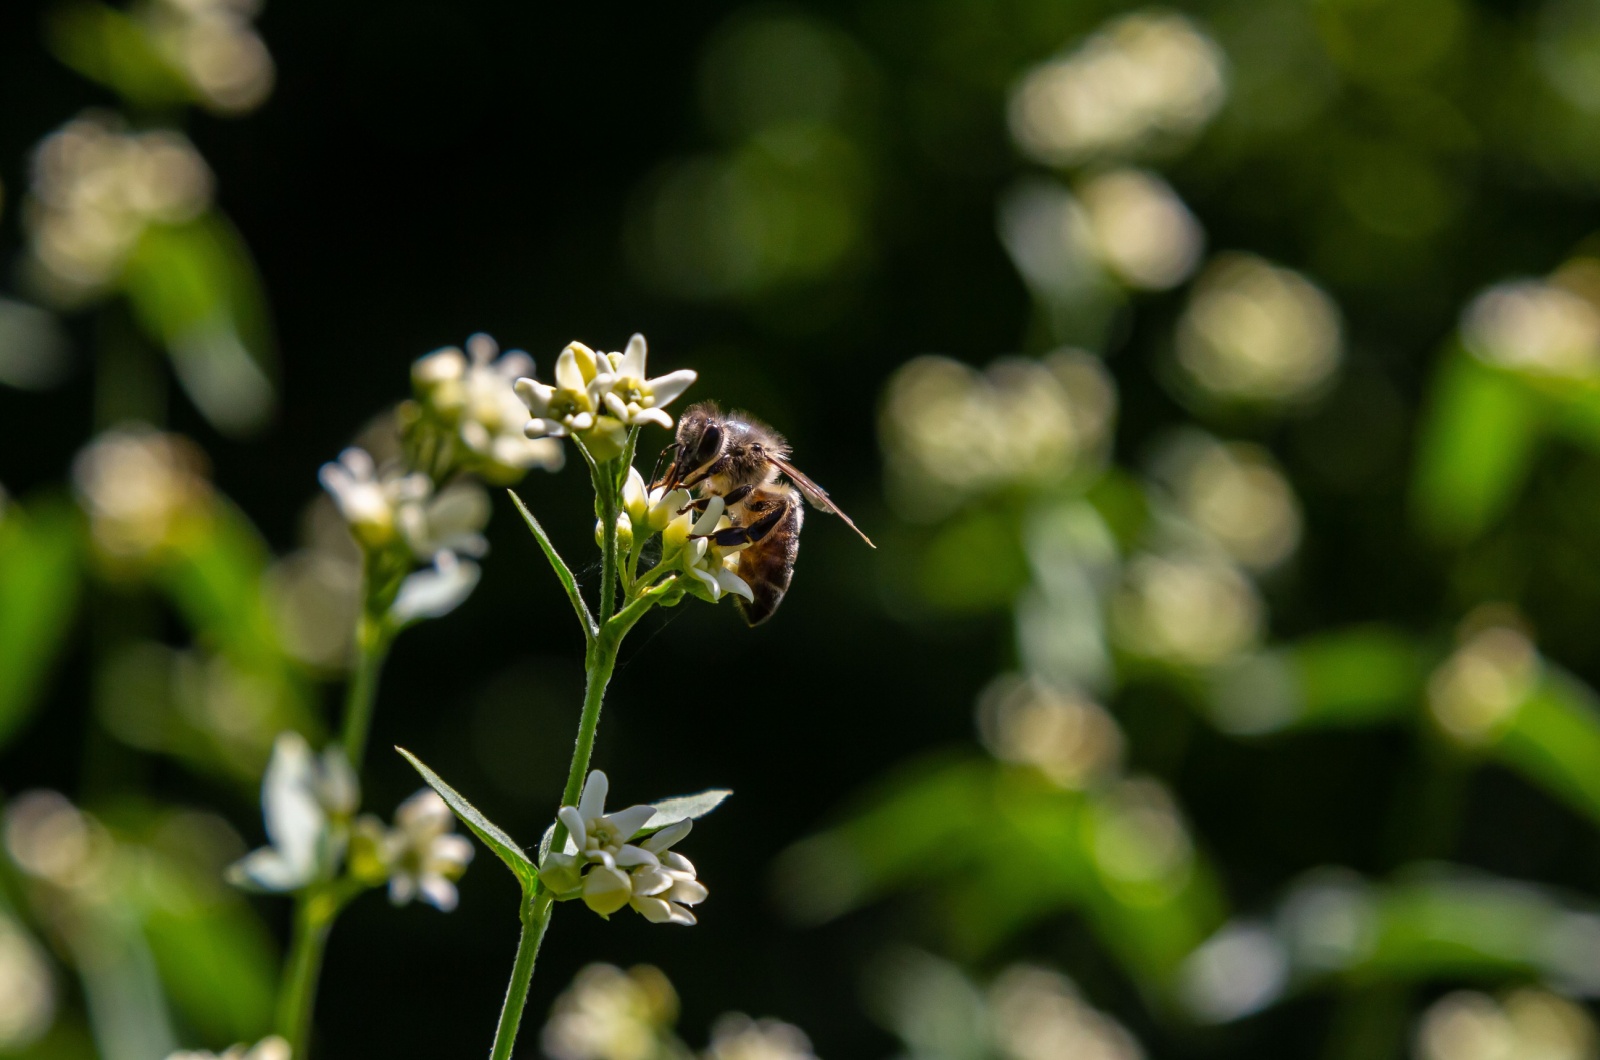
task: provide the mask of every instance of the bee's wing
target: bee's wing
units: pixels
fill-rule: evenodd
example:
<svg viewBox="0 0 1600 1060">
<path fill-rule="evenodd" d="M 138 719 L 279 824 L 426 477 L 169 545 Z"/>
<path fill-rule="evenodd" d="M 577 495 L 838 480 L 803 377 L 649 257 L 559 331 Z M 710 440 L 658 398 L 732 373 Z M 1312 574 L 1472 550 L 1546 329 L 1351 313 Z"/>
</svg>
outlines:
<svg viewBox="0 0 1600 1060">
<path fill-rule="evenodd" d="M 765 454 L 768 460 L 801 491 L 810 503 L 822 510 L 838 516 L 871 547 L 876 547 L 867 535 L 859 529 L 850 517 L 833 502 L 826 491 L 786 460 L 773 455 L 769 452 Z"/>
</svg>

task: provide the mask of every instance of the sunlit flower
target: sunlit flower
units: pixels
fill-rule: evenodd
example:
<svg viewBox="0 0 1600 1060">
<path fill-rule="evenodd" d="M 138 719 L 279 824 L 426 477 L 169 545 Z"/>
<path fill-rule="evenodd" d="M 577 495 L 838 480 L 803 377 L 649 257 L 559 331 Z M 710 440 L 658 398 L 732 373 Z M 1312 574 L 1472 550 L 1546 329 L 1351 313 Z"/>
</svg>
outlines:
<svg viewBox="0 0 1600 1060">
<path fill-rule="evenodd" d="M 1580 1005 L 1542 989 L 1524 988 L 1510 992 L 1502 1001 L 1476 991 L 1457 991 L 1440 998 L 1424 1013 L 1416 1035 L 1418 1060 L 1519 1060 L 1525 1057 L 1543 1060 L 1590 1060 L 1600 1043 L 1594 1021 Z"/>
<path fill-rule="evenodd" d="M 469 480 L 459 480 L 436 492 L 428 491 L 402 498 L 395 508 L 395 520 L 402 536 L 416 558 L 428 559 L 445 550 L 468 556 L 482 556 L 488 549 L 487 541 L 481 532 L 492 513 L 487 493 L 479 483 Z"/>
<path fill-rule="evenodd" d="M 187 82 L 202 103 L 223 114 L 239 114 L 253 109 L 268 97 L 274 82 L 274 66 L 270 53 L 250 22 L 260 9 L 258 0 L 163 0 L 140 9 L 141 21 L 148 26 L 157 47 Z"/>
<path fill-rule="evenodd" d="M 706 1060 L 816 1060 L 812 1045 L 807 1035 L 794 1025 L 772 1018 L 754 1019 L 742 1013 L 735 1012 L 722 1015 L 713 1024 L 710 1043 L 705 1053 Z"/>
<path fill-rule="evenodd" d="M 593 964 L 585 967 L 556 1001 L 540 1039 L 545 1053 L 554 1060 L 654 1060 L 668 1053 L 664 1046 L 678 1011 L 678 998 L 666 976 L 653 966 L 636 966 L 626 972 L 609 964 Z"/>
<path fill-rule="evenodd" d="M 31 194 L 23 213 L 36 278 L 55 300 L 70 305 L 102 291 L 116 280 L 144 232 L 151 225 L 184 223 L 200 215 L 209 206 L 212 190 L 211 172 L 188 140 L 175 131 L 128 132 L 120 120 L 94 111 L 68 123 L 41 142 L 33 157 Z"/>
<path fill-rule="evenodd" d="M 212 491 L 203 474 L 204 459 L 197 447 L 182 436 L 159 432 L 141 425 L 116 428 L 101 435 L 78 455 L 73 464 L 74 488 L 90 519 L 90 527 L 95 546 L 112 559 L 141 559 L 176 543 L 208 515 L 213 500 Z"/>
<path fill-rule="evenodd" d="M 563 806 L 558 812 L 558 818 L 567 828 L 569 837 L 577 851 L 586 860 L 600 863 L 609 868 L 623 868 L 658 863 L 655 855 L 628 843 L 654 814 L 654 806 L 636 805 L 606 816 L 604 806 L 610 783 L 602 771 L 594 770 L 588 776 L 577 807 Z"/>
<path fill-rule="evenodd" d="M 726 546 L 717 545 L 708 535 L 732 525 L 725 517 L 725 503 L 721 497 L 714 496 L 709 499 L 705 512 L 697 516 L 691 511 L 675 517 L 663 531 L 663 562 L 672 562 L 689 577 L 689 590 L 715 603 L 725 594 L 731 593 L 753 602 L 753 590 L 735 571 L 736 556 L 748 543 Z"/>
<path fill-rule="evenodd" d="M 1159 290 L 1172 288 L 1188 277 L 1198 263 L 1205 237 L 1193 214 L 1164 180 L 1144 170 L 1120 169 L 1092 176 L 1076 189 L 1098 258 L 1111 272 L 1131 287 Z"/>
<path fill-rule="evenodd" d="M 396 810 L 393 829 L 383 832 L 379 854 L 388 873 L 390 900 L 396 905 L 403 905 L 418 897 L 441 911 L 449 912 L 457 906 L 458 896 L 454 881 L 460 878 L 474 854 L 473 846 L 464 836 L 454 833 L 454 816 L 443 799 L 430 789 L 424 789 L 406 800 Z"/>
<path fill-rule="evenodd" d="M 1011 1060 L 1142 1060 L 1144 1054 L 1136 1039 L 1113 1017 L 1092 1007 L 1080 995 L 1071 981 L 1052 969 L 1027 965 L 1013 965 L 1001 973 L 990 986 L 988 998 L 991 1025 L 1002 1054 Z"/>
<path fill-rule="evenodd" d="M 634 525 L 647 527 L 652 532 L 662 531 L 693 500 L 688 490 L 680 488 L 668 491 L 664 486 L 650 491 L 642 476 L 636 469 L 630 466 L 622 495 L 624 510 Z"/>
<path fill-rule="evenodd" d="M 1207 556 L 1170 556 L 1142 555 L 1129 563 L 1122 588 L 1113 602 L 1112 627 L 1122 648 L 1136 654 L 1182 666 L 1211 666 L 1231 658 L 1256 642 L 1262 623 L 1262 604 L 1254 586 L 1230 562 Z"/>
<path fill-rule="evenodd" d="M 219 1054 L 201 1050 L 182 1050 L 169 1054 L 166 1060 L 291 1060 L 291 1047 L 284 1038 L 275 1035 L 264 1039 L 252 1046 L 240 1044 L 231 1047 Z"/>
<path fill-rule="evenodd" d="M 1337 307 L 1326 293 L 1301 275 L 1247 254 L 1226 254 L 1213 261 L 1196 283 L 1192 298 L 1177 328 L 1177 361 L 1196 385 L 1223 399 L 1257 402 L 1294 402 L 1313 397 L 1332 376 L 1342 356 L 1341 324 Z"/>
<path fill-rule="evenodd" d="M 359 790 L 356 776 L 338 746 L 331 746 L 318 758 L 301 735 L 287 731 L 278 737 L 263 780 L 262 805 L 269 846 L 257 849 L 229 867 L 227 875 L 230 882 L 255 889 L 278 892 L 295 891 L 330 871 L 343 849 L 349 819 L 359 803 Z"/>
<path fill-rule="evenodd" d="M 692 821 L 685 820 L 660 830 L 640 843 L 641 848 L 655 855 L 659 860 L 658 864 L 636 866 L 631 873 L 632 907 L 652 923 L 696 924 L 695 916 L 685 907 L 697 904 L 707 897 L 709 891 L 697 880 L 695 867 L 682 855 L 669 849 L 691 831 Z"/>
<path fill-rule="evenodd" d="M 5 810 L 5 845 L 12 862 L 29 875 L 57 887 L 84 895 L 104 894 L 113 862 L 115 843 L 110 833 L 91 816 L 81 811 L 62 795 L 52 791 L 37 790 L 23 793 L 10 801 Z"/>
<path fill-rule="evenodd" d="M 531 378 L 518 378 L 513 389 L 532 415 L 523 429 L 529 438 L 562 437 L 591 430 L 595 425 L 599 404 L 592 385 L 599 373 L 599 355 L 585 345 L 576 341 L 569 344 L 557 358 L 553 386 Z"/>
<path fill-rule="evenodd" d="M 694 370 L 678 370 L 650 380 L 646 372 L 647 351 L 645 337 L 636 333 L 630 339 L 625 352 L 604 355 L 610 371 L 602 371 L 593 381 L 592 386 L 609 412 L 624 425 L 631 426 L 643 423 L 653 423 L 670 430 L 673 426 L 673 419 L 663 411 L 664 407 L 683 393 L 698 377 Z"/>
<path fill-rule="evenodd" d="M 1169 896 L 1189 880 L 1194 858 L 1193 842 L 1170 792 L 1157 781 L 1146 778 L 1128 778 L 1094 801 L 1091 817 L 1090 852 L 1104 882 L 1124 899 L 1137 902 Z"/>
<path fill-rule="evenodd" d="M 412 371 L 414 389 L 426 407 L 457 432 L 462 443 L 477 459 L 474 469 L 497 481 L 509 481 L 533 466 L 557 471 L 565 461 L 560 442 L 550 437 L 530 438 L 522 431 L 527 412 L 512 386 L 519 377 L 532 376 L 534 360 L 521 350 L 509 351 L 495 360 L 498 347 L 490 336 L 479 333 L 468 338 L 466 356 L 456 347 L 443 348 L 416 361 Z"/>
<path fill-rule="evenodd" d="M 1246 443 L 1222 443 L 1198 431 L 1186 431 L 1173 437 L 1158 456 L 1154 472 L 1171 490 L 1181 515 L 1212 537 L 1235 560 L 1251 570 L 1268 571 L 1290 556 L 1299 542 L 1301 527 L 1300 508 L 1290 485 L 1266 449 Z"/>
</svg>

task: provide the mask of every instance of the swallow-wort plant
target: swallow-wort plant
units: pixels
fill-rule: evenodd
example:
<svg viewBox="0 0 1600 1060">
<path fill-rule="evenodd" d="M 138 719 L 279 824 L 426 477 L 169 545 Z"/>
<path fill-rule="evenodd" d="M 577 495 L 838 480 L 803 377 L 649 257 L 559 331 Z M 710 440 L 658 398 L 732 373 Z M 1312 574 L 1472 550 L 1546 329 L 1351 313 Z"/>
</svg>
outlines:
<svg viewBox="0 0 1600 1060">
<path fill-rule="evenodd" d="M 453 832 L 452 813 L 509 868 L 521 886 L 521 936 L 491 1055 L 496 1060 L 511 1056 L 541 943 L 557 902 L 578 900 L 603 918 L 629 908 L 653 923 L 695 924 L 694 907 L 709 895 L 691 862 L 675 847 L 729 792 L 714 790 L 606 811 L 610 780 L 590 764 L 605 694 L 626 634 L 655 606 L 674 606 L 690 595 L 713 603 L 730 594 L 751 598 L 751 589 L 734 571 L 737 549 L 716 545 L 711 536 L 730 525 L 719 497 L 696 502 L 685 489 L 652 489 L 632 463 L 645 425 L 673 428 L 665 408 L 697 378 L 691 370 L 649 377 L 645 339 L 635 334 L 621 353 L 602 353 L 574 341 L 558 356 L 551 383 L 536 379 L 532 359 L 518 350 L 501 355 L 491 339 L 477 334 L 465 346 L 430 353 L 412 366 L 414 397 L 394 409 L 388 447 L 348 448 L 319 475 L 360 550 L 362 582 L 340 738 L 319 751 L 294 732 L 279 736 L 263 782 L 262 801 L 268 844 L 235 863 L 229 875 L 240 886 L 294 897 L 294 930 L 279 997 L 278 1027 L 283 1047 L 299 1060 L 307 1055 L 318 979 L 326 942 L 337 916 L 360 893 L 384 885 L 395 905 L 418 899 L 447 912 L 457 904 L 455 884 L 475 852 L 466 838 Z M 480 577 L 489 500 L 483 483 L 511 485 L 530 469 L 558 470 L 564 464 L 563 439 L 578 452 L 593 482 L 601 572 L 598 597 L 591 603 L 538 520 L 514 492 L 509 495 L 561 584 L 582 631 L 587 679 L 561 805 L 532 856 L 412 753 L 399 749 L 429 786 L 399 805 L 392 826 L 361 810 L 360 779 L 383 661 L 396 637 L 411 624 L 448 614 L 471 594 Z"/>
</svg>

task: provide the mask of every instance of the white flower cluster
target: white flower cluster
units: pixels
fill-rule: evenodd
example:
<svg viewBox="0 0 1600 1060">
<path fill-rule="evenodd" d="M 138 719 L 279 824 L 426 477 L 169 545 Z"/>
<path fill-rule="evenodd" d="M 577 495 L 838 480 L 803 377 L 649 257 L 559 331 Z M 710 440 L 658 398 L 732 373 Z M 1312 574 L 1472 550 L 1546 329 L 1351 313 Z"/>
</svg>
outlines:
<svg viewBox="0 0 1600 1060">
<path fill-rule="evenodd" d="M 636 472 L 632 472 L 624 492 L 625 510 L 644 508 L 651 527 L 666 518 L 662 531 L 662 561 L 687 575 L 686 585 L 691 593 L 715 603 L 725 594 L 733 594 L 753 602 L 753 590 L 736 572 L 736 555 L 748 546 L 747 542 L 729 546 L 718 545 L 709 535 L 734 525 L 726 516 L 724 499 L 718 496 L 710 497 L 702 514 L 684 507 L 689 504 L 688 494 L 680 489 L 662 497 L 660 488 L 641 501 L 642 480 L 635 484 Z"/>
<path fill-rule="evenodd" d="M 488 498 L 479 484 L 462 480 L 437 491 L 427 475 L 398 468 L 379 469 L 371 454 L 354 446 L 320 469 L 319 480 L 331 495 L 358 542 L 369 552 L 397 550 L 431 565 L 406 577 L 389 611 L 395 624 L 444 615 L 467 599 L 481 576 L 478 565 L 465 557 L 482 557 L 488 545 L 481 532 L 490 514 Z"/>
<path fill-rule="evenodd" d="M 351 823 L 360 798 L 357 779 L 339 747 L 329 747 L 318 757 L 300 735 L 289 732 L 279 735 L 263 781 L 262 804 L 269 846 L 255 850 L 229 867 L 227 878 L 236 885 L 269 892 L 292 892 L 335 876 L 349 850 L 348 872 L 359 882 L 370 886 L 388 882 L 390 898 L 397 906 L 418 897 L 446 913 L 458 903 L 454 881 L 461 876 L 474 853 L 469 841 L 452 831 L 454 819 L 444 801 L 430 791 L 419 792 L 399 805 L 392 830 L 369 814 Z"/>
<path fill-rule="evenodd" d="M 204 458 L 198 447 L 181 435 L 158 432 L 142 425 L 113 428 L 97 437 L 73 461 L 74 490 L 89 519 L 92 540 L 101 556 L 112 561 L 148 560 L 181 543 L 209 520 L 215 496 L 204 474 Z"/>
<path fill-rule="evenodd" d="M 628 429 L 647 422 L 671 429 L 674 421 L 663 409 L 685 391 L 698 377 L 693 370 L 678 370 L 653 379 L 647 377 L 647 349 L 644 337 L 635 333 L 622 353 L 599 353 L 576 341 L 568 345 L 558 357 L 552 385 L 528 377 L 516 379 L 515 391 L 532 415 L 523 429 L 529 439 L 576 436 L 598 461 L 613 459 L 622 452 Z"/>
<path fill-rule="evenodd" d="M 513 388 L 515 381 L 534 372 L 534 360 L 522 350 L 511 350 L 497 358 L 498 346 L 490 336 L 480 333 L 468 338 L 465 352 L 455 347 L 446 347 L 420 358 L 412 368 L 413 385 L 422 408 L 452 431 L 470 456 L 470 470 L 492 481 L 509 483 L 533 467 L 559 471 L 565 460 L 561 445 L 555 438 L 527 436 L 522 429 L 527 413 Z"/>
<path fill-rule="evenodd" d="M 144 9 L 143 20 L 159 50 L 180 73 L 201 103 L 218 112 L 236 114 L 251 111 L 266 99 L 274 83 L 274 65 L 270 54 L 251 22 L 260 9 L 259 0 L 162 0 Z"/>
<path fill-rule="evenodd" d="M 562 806 L 557 817 L 568 833 L 563 851 L 546 854 L 540 869 L 540 878 L 560 900 L 581 898 L 589 908 L 606 918 L 628 905 L 654 923 L 696 924 L 694 914 L 687 908 L 704 900 L 709 891 L 698 881 L 694 867 L 683 855 L 669 849 L 689 833 L 693 822 L 683 819 L 641 838 L 640 833 L 655 814 L 653 805 L 637 805 L 607 815 L 604 809 L 609 783 L 603 771 L 590 772 L 577 807 Z"/>
<path fill-rule="evenodd" d="M 174 131 L 127 132 L 118 118 L 90 111 L 43 139 L 33 156 L 31 193 L 22 217 L 30 238 L 31 266 L 36 282 L 59 303 L 72 304 L 97 294 L 115 283 L 142 235 L 150 225 L 183 223 L 199 216 L 211 204 L 212 178 L 207 165 L 186 138 Z"/>
</svg>

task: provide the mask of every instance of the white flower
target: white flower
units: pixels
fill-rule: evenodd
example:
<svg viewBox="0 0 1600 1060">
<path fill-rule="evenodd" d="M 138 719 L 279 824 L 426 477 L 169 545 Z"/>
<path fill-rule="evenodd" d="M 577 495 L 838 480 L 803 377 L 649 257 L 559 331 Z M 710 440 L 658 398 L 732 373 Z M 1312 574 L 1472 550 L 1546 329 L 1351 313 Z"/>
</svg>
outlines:
<svg viewBox="0 0 1600 1060">
<path fill-rule="evenodd" d="M 89 518 L 93 542 L 106 556 L 119 559 L 144 559 L 183 540 L 185 532 L 204 522 L 213 501 L 211 486 L 203 475 L 204 457 L 193 443 L 180 435 L 158 432 L 139 424 L 111 429 L 98 437 L 75 457 L 72 470 L 76 495 Z"/>
<path fill-rule="evenodd" d="M 689 575 L 691 589 L 716 603 L 724 593 L 731 593 L 753 602 L 753 593 L 749 585 L 734 571 L 736 553 L 747 547 L 747 543 L 731 546 L 718 546 L 708 535 L 733 524 L 724 517 L 725 503 L 721 497 L 713 496 L 708 501 L 706 511 L 696 519 L 691 511 L 675 517 L 663 530 L 663 556 Z"/>
<path fill-rule="evenodd" d="M 275 892 L 296 891 L 328 871 L 342 851 L 348 820 L 359 802 L 358 780 L 338 746 L 329 746 L 319 760 L 303 737 L 293 731 L 279 734 L 263 780 L 262 801 L 265 826 L 270 845 L 253 851 L 228 868 L 227 879 L 236 884 Z"/>
<path fill-rule="evenodd" d="M 670 1047 L 670 1027 L 678 1012 L 678 999 L 668 979 L 652 966 L 636 966 L 628 971 L 606 964 L 593 964 L 584 968 L 556 1001 L 542 1035 L 543 1052 L 553 1060 L 648 1060 L 677 1055 Z"/>
<path fill-rule="evenodd" d="M 291 1060 L 292 1052 L 289 1044 L 284 1038 L 275 1035 L 264 1039 L 253 1046 L 237 1045 L 231 1047 L 220 1054 L 202 1050 L 182 1050 L 170 1053 L 166 1060 Z"/>
<path fill-rule="evenodd" d="M 588 431 L 595 426 L 599 403 L 590 386 L 598 374 L 598 355 L 582 343 L 572 342 L 564 349 L 557 359 L 554 385 L 542 383 L 530 377 L 518 378 L 514 384 L 514 391 L 533 416 L 523 428 L 527 437 L 565 437 L 572 433 Z"/>
<path fill-rule="evenodd" d="M 455 347 L 443 348 L 418 360 L 413 367 L 413 384 L 423 403 L 456 430 L 463 445 L 482 462 L 478 470 L 495 479 L 513 479 L 521 472 L 536 466 L 557 471 L 565 462 L 560 443 L 551 438 L 531 438 L 524 434 L 525 409 L 512 385 L 517 378 L 533 374 L 534 362 L 524 351 L 512 350 L 495 360 L 498 347 L 490 336 L 480 333 L 467 339 L 467 355 Z"/>
<path fill-rule="evenodd" d="M 394 829 L 388 833 L 386 845 L 391 871 L 388 896 L 395 905 L 403 905 L 420 895 L 422 900 L 442 911 L 449 912 L 456 907 L 458 896 L 453 880 L 460 878 L 475 853 L 469 840 L 453 831 L 454 817 L 446 803 L 433 790 L 423 789 L 404 802 L 396 809 Z"/>
<path fill-rule="evenodd" d="M 646 526 L 653 532 L 661 532 L 693 499 L 688 490 L 679 488 L 668 491 L 664 486 L 650 491 L 636 468 L 630 466 L 622 494 L 623 507 L 633 526 Z"/>
<path fill-rule="evenodd" d="M 434 555 L 433 565 L 414 572 L 405 578 L 388 612 L 392 620 L 401 625 L 420 619 L 441 617 L 453 610 L 469 597 L 481 578 L 481 568 L 470 560 L 459 558 L 453 551 L 443 550 Z"/>
<path fill-rule="evenodd" d="M 710 1045 L 706 1053 L 707 1060 L 815 1060 L 812 1044 L 806 1034 L 799 1028 L 779 1020 L 768 1018 L 755 1020 L 742 1013 L 733 1012 L 719 1017 L 713 1025 Z"/>
<path fill-rule="evenodd" d="M 567 827 L 573 851 L 592 862 L 598 862 L 609 868 L 627 868 L 643 864 L 656 864 L 656 856 L 628 842 L 654 814 L 654 806 L 636 805 L 607 816 L 603 810 L 610 782 L 602 771 L 593 770 L 587 779 L 577 807 L 563 806 L 558 813 L 558 819 Z"/>
<path fill-rule="evenodd" d="M 662 829 L 640 843 L 640 847 L 656 856 L 659 864 L 637 866 L 631 873 L 632 896 L 629 903 L 638 912 L 653 923 L 696 924 L 696 917 L 685 907 L 697 904 L 707 897 L 709 891 L 697 880 L 695 867 L 683 855 L 668 849 L 689 833 L 693 821 L 685 820 Z"/>
<path fill-rule="evenodd" d="M 480 484 L 469 480 L 458 481 L 433 494 L 424 477 L 424 491 L 419 495 L 405 497 L 395 508 L 394 518 L 401 536 L 417 558 L 426 560 L 445 550 L 476 557 L 487 553 L 487 541 L 481 532 L 492 512 L 487 493 Z"/>
<path fill-rule="evenodd" d="M 606 368 L 591 382 L 591 389 L 609 412 L 624 425 L 631 426 L 649 422 L 672 430 L 674 420 L 663 411 L 665 406 L 682 394 L 697 378 L 697 373 L 691 370 L 679 370 L 651 380 L 646 377 L 647 348 L 645 338 L 640 334 L 633 334 L 624 352 L 605 354 Z"/>
<path fill-rule="evenodd" d="M 366 547 L 380 548 L 392 541 L 397 533 L 397 510 L 402 504 L 419 502 L 427 497 L 431 490 L 427 476 L 420 473 L 404 474 L 387 473 L 380 476 L 372 455 L 357 447 L 350 447 L 341 452 L 338 462 L 325 463 L 319 471 L 319 480 L 332 497 L 355 537 Z"/>
</svg>

